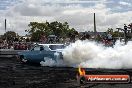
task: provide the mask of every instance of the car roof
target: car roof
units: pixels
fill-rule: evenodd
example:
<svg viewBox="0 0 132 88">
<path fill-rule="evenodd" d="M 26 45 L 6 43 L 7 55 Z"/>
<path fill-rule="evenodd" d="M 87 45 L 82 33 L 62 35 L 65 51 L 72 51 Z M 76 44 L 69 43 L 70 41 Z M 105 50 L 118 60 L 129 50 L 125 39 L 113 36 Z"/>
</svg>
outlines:
<svg viewBox="0 0 132 88">
<path fill-rule="evenodd" d="M 44 45 L 42 46 L 48 45 L 46 46 L 53 45 L 65 45 L 63 44 L 37 44 L 40 45 Z"/>
</svg>

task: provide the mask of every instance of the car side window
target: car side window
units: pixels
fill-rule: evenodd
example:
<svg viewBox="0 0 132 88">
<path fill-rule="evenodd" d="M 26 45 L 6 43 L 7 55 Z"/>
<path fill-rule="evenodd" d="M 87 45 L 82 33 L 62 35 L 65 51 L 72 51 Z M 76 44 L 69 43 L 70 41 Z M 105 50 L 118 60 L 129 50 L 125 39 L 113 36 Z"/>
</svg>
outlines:
<svg viewBox="0 0 132 88">
<path fill-rule="evenodd" d="M 45 46 L 44 49 L 45 51 L 49 51 L 49 47 L 47 46 Z"/>
<path fill-rule="evenodd" d="M 36 51 L 40 51 L 40 47 L 43 47 L 41 46 L 35 46 L 33 50 Z"/>
<path fill-rule="evenodd" d="M 43 51 L 44 49 L 44 47 L 42 45 L 40 48 L 40 51 Z"/>
</svg>

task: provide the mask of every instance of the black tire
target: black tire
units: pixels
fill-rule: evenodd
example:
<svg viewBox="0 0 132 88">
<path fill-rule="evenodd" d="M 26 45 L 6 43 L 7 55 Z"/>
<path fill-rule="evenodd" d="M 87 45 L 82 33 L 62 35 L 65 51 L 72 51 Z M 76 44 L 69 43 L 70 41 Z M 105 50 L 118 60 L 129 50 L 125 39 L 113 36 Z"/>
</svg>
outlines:
<svg viewBox="0 0 132 88">
<path fill-rule="evenodd" d="M 28 63 L 28 61 L 24 62 L 23 59 L 24 61 L 24 56 L 22 54 L 20 57 L 21 62 L 24 63 Z"/>
<path fill-rule="evenodd" d="M 24 56 L 22 54 L 20 57 L 21 62 L 22 60 L 23 58 L 24 60 Z"/>
<path fill-rule="evenodd" d="M 87 81 L 85 77 L 83 76 L 79 78 L 81 79 L 78 81 L 80 81 L 80 85 L 82 85 L 86 84 Z"/>
</svg>

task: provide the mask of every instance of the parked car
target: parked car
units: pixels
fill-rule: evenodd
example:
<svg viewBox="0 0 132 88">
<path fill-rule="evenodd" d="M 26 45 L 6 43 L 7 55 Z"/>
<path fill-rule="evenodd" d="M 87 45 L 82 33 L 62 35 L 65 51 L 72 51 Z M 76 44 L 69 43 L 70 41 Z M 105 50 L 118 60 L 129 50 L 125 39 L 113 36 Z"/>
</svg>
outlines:
<svg viewBox="0 0 132 88">
<path fill-rule="evenodd" d="M 45 58 L 49 58 L 53 60 L 57 61 L 57 59 L 63 59 L 62 53 L 61 53 L 65 46 L 63 45 L 65 44 L 38 44 L 34 46 L 31 50 L 18 53 L 18 56 L 22 62 L 29 63 L 38 63 L 38 64 L 42 61 L 46 62 L 45 61 Z"/>
</svg>

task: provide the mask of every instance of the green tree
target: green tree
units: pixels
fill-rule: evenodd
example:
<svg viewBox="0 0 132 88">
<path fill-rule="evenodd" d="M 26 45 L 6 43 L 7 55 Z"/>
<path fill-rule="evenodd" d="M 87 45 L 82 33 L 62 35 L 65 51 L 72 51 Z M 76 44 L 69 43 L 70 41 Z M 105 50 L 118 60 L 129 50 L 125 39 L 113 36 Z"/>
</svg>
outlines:
<svg viewBox="0 0 132 88">
<path fill-rule="evenodd" d="M 31 22 L 30 23 L 28 26 L 29 26 L 29 29 L 24 31 L 27 32 L 31 35 L 31 41 L 38 41 L 40 39 L 41 35 L 45 34 L 43 35 L 47 36 L 52 35 L 56 35 L 58 37 L 69 37 L 69 34 L 74 34 L 74 35 L 78 33 L 74 28 L 69 28 L 69 26 L 67 22 L 61 23 L 62 22 L 53 21 L 55 22 L 50 22 L 50 23 L 46 21 L 45 23 Z"/>
<path fill-rule="evenodd" d="M 118 37 L 123 37 L 124 35 L 124 33 L 123 32 L 113 31 L 113 29 L 111 28 L 107 28 L 109 29 L 105 32 L 107 33 L 111 33 L 113 38 Z"/>
<path fill-rule="evenodd" d="M 8 31 L 5 33 L 4 34 L 2 37 L 2 39 L 7 39 L 7 41 L 14 41 L 14 40 L 16 37 L 16 33 L 13 31 Z"/>
<path fill-rule="evenodd" d="M 107 28 L 109 29 L 105 32 L 110 33 L 108 32 L 113 33 L 113 29 L 111 28 Z"/>
</svg>

